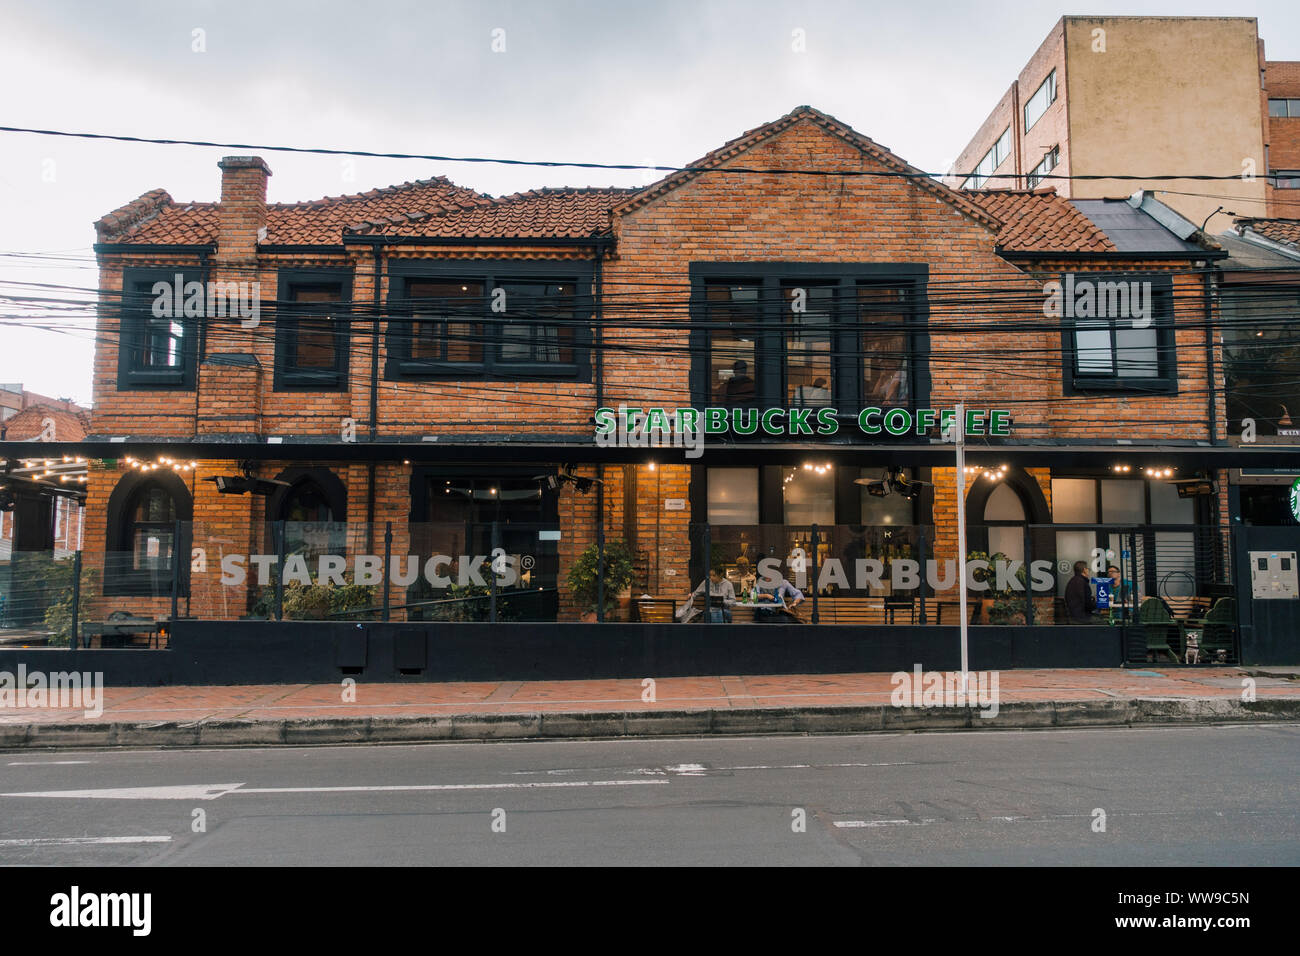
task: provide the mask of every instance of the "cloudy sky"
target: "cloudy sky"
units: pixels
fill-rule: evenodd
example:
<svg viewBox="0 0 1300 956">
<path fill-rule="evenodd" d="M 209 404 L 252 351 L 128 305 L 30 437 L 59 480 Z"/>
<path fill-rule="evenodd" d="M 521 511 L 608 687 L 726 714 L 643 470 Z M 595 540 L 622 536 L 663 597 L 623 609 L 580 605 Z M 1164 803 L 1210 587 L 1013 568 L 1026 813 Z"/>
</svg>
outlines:
<svg viewBox="0 0 1300 956">
<path fill-rule="evenodd" d="M 1062 13 L 1255 16 L 1270 59 L 1300 60 L 1300 5 L 1293 0 L 1236 3 L 1092 2 L 1071 11 L 1028 0 L 898 2 L 578 2 L 400 2 L 183 2 L 0 2 L 0 125 L 186 139 L 513 158 L 681 165 L 740 133 L 807 103 L 832 114 L 924 169 L 943 172 Z M 0 132 L 0 295 L 31 294 L 33 282 L 93 289 L 92 221 L 152 188 L 164 187 L 180 202 L 218 199 L 220 149 L 93 142 Z M 439 174 L 494 196 L 543 185 L 639 185 L 644 173 L 358 159 L 348 167 L 337 157 L 268 153 L 271 201 L 293 201 L 351 192 Z M 18 328 L 0 324 L 0 381 L 90 403 L 92 342 L 89 333 Z M 16 308 L 11 301 L 0 314 L 39 314 L 48 325 L 49 306 Z M 804 30 L 806 51 L 791 50 L 795 29 Z M 504 31 L 504 53 L 492 50 L 496 30 Z"/>
</svg>

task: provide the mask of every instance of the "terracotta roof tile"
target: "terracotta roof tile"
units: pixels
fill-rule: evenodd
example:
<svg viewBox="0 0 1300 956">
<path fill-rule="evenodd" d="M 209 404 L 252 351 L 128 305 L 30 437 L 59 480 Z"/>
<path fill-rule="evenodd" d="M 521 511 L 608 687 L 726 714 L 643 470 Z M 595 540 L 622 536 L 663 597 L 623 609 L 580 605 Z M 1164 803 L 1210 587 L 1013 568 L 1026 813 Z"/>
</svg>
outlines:
<svg viewBox="0 0 1300 956">
<path fill-rule="evenodd" d="M 1300 245 L 1300 219 L 1267 218 L 1237 219 L 1238 224 L 1247 227 L 1264 238 L 1274 242 Z"/>
<path fill-rule="evenodd" d="M 585 238 L 608 235 L 611 231 L 610 209 L 638 190 L 617 188 L 545 188 L 472 204 L 446 205 L 423 213 L 402 215 L 354 223 L 348 230 L 349 234 L 439 238 L 452 237 L 481 238 Z"/>
<path fill-rule="evenodd" d="M 368 217 L 380 220 L 405 213 L 421 213 L 488 202 L 489 198 L 441 176 L 355 194 L 294 203 L 269 204 L 267 210 L 267 243 L 289 245 L 339 244 L 344 228 Z M 176 204 L 163 189 L 152 191 L 95 223 L 100 242 L 132 244 L 215 244 L 218 231 L 218 203 Z"/>
<path fill-rule="evenodd" d="M 86 416 L 43 405 L 31 405 L 3 423 L 6 441 L 29 441 L 37 439 L 44 432 L 44 420 L 48 418 L 54 420 L 55 440 L 62 442 L 67 441 L 80 441 L 84 439 L 90 425 Z"/>
<path fill-rule="evenodd" d="M 1067 199 L 1057 195 L 1053 187 L 1032 190 L 970 190 L 963 193 L 1002 223 L 996 244 L 1007 253 L 1026 252 L 1081 252 L 1114 253 L 1118 249 L 1104 232 Z"/>
</svg>

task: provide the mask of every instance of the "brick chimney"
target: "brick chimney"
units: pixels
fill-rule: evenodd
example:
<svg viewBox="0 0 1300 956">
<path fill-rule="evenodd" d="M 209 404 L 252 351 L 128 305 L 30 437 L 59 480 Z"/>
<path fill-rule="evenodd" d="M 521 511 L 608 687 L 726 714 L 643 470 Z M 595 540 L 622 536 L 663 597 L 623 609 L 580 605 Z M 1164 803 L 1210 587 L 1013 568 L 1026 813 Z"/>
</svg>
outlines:
<svg viewBox="0 0 1300 956">
<path fill-rule="evenodd" d="M 266 225 L 267 205 L 267 184 L 271 171 L 262 158 L 254 156 L 230 156 L 222 159 L 219 164 L 222 176 L 217 257 L 220 262 L 251 262 L 256 259 L 259 233 Z"/>
</svg>

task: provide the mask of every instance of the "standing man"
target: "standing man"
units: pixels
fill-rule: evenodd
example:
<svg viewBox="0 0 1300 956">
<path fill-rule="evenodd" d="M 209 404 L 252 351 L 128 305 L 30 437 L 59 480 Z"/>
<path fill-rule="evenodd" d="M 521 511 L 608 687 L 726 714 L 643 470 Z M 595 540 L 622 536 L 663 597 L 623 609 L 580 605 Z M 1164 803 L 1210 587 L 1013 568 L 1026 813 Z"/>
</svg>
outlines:
<svg viewBox="0 0 1300 956">
<path fill-rule="evenodd" d="M 1070 623 L 1083 624 L 1095 623 L 1092 616 L 1096 604 L 1089 578 L 1089 570 L 1086 561 L 1078 560 L 1073 565 L 1074 574 L 1065 589 L 1064 599 Z"/>
</svg>

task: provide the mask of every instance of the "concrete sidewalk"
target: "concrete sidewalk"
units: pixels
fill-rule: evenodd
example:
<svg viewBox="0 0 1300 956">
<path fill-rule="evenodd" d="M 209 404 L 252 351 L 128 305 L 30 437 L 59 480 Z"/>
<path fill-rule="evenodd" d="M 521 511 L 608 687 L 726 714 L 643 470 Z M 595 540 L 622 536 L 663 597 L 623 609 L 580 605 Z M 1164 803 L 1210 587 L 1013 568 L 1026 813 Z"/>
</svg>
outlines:
<svg viewBox="0 0 1300 956">
<path fill-rule="evenodd" d="M 1293 668 L 1174 668 L 1135 670 L 1024 670 L 999 672 L 997 715 L 987 718 L 975 706 L 892 706 L 892 674 L 864 674 L 664 678 L 653 682 L 653 698 L 640 680 L 530 682 L 274 685 L 218 687 L 105 688 L 102 714 L 87 717 L 81 708 L 0 708 L 0 748 L 131 746 L 221 746 L 669 735 L 1017 729 L 1194 721 L 1241 722 L 1300 720 L 1300 671 Z M 1254 682 L 1255 701 L 1242 701 L 1246 679 Z"/>
</svg>

